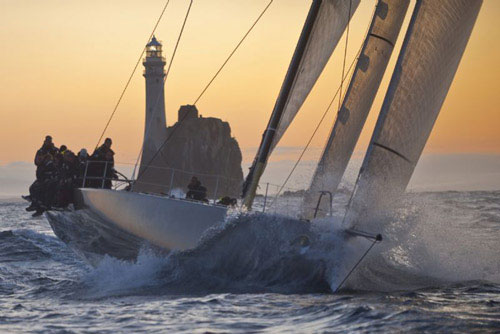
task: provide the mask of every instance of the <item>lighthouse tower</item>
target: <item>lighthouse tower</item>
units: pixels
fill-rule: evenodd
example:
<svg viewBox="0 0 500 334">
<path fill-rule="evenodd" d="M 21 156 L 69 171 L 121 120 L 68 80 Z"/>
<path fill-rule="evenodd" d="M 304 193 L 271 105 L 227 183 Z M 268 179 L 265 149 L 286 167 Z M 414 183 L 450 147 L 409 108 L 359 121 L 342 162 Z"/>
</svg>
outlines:
<svg viewBox="0 0 500 334">
<path fill-rule="evenodd" d="M 146 185 L 141 185 L 141 180 L 144 182 L 157 182 L 161 179 L 159 170 L 155 169 L 154 166 L 161 166 L 165 164 L 161 159 L 161 155 L 156 153 L 160 148 L 166 139 L 166 121 L 165 110 L 164 87 L 165 68 L 166 63 L 165 59 L 162 55 L 162 44 L 153 36 L 151 40 L 146 46 L 146 56 L 143 61 L 146 92 L 145 128 L 144 130 L 143 149 L 139 173 L 140 179 L 134 189 L 138 191 L 145 190 Z"/>
<path fill-rule="evenodd" d="M 166 63 L 162 53 L 162 44 L 153 36 L 152 40 L 146 45 L 146 56 L 143 62 L 145 69 L 144 74 L 146 85 L 146 101 L 145 124 L 142 159 L 141 166 L 149 163 L 166 138 L 166 118 L 165 113 L 164 84 L 163 82 L 165 75 L 164 67 Z"/>
</svg>

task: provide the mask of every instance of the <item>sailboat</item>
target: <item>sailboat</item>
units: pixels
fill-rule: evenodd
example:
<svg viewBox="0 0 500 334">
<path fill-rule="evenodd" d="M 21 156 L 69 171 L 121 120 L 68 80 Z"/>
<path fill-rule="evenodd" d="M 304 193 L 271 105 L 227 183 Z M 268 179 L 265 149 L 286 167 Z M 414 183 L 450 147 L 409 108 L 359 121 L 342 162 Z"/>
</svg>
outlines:
<svg viewBox="0 0 500 334">
<path fill-rule="evenodd" d="M 470 36 L 483 0 L 417 0 L 380 114 L 349 204 L 347 226 L 355 226 L 359 220 L 370 221 L 374 215 L 390 208 L 404 192 L 422 152 L 449 89 Z M 345 171 L 383 77 L 410 2 L 403 0 L 379 0 L 346 92 L 333 127 L 303 202 L 303 216 L 308 219 L 317 216 L 319 205 L 313 205 L 321 196 L 322 192 L 335 192 Z M 251 207 L 260 180 L 270 155 L 298 112 L 331 55 L 352 14 L 356 11 L 359 1 L 333 1 L 314 1 L 279 96 L 244 187 L 244 202 L 247 207 Z M 329 211 L 322 210 L 324 216 Z"/>
<path fill-rule="evenodd" d="M 380 241 L 383 219 L 377 219 L 389 210 L 404 192 L 442 106 L 470 36 L 483 0 L 417 0 L 377 122 L 344 219 L 344 228 L 351 235 L 365 237 Z M 378 0 L 370 25 L 333 127 L 309 188 L 303 201 L 303 218 L 312 219 L 319 214 L 324 216 L 326 211 L 322 209 L 321 192 L 335 192 L 345 171 L 385 72 L 409 6 L 409 0 Z M 359 4 L 360 0 L 313 0 L 296 48 L 257 153 L 242 189 L 242 208 L 248 211 L 252 209 L 260 179 L 265 170 L 269 158 L 302 106 L 328 62 Z M 225 207 L 182 200 L 165 196 L 132 192 L 96 189 L 78 189 L 78 206 L 89 210 L 108 225 L 165 249 L 188 249 L 194 247 L 205 230 L 223 221 L 227 211 Z M 57 219 L 49 212 L 48 218 L 58 235 Z"/>
</svg>

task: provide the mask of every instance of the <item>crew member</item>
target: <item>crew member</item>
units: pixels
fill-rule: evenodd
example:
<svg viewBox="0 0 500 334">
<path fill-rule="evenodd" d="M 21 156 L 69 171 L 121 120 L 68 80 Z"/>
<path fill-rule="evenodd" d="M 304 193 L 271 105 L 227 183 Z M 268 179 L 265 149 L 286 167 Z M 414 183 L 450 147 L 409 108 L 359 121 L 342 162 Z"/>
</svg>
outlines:
<svg viewBox="0 0 500 334">
<path fill-rule="evenodd" d="M 41 165 L 43 163 L 43 159 L 46 153 L 51 153 L 49 154 L 55 155 L 56 154 L 58 150 L 57 149 L 54 145 L 52 141 L 52 137 L 49 135 L 47 135 L 43 143 L 41 148 L 37 151 L 35 155 L 34 162 L 37 167 Z"/>
<path fill-rule="evenodd" d="M 112 184 L 112 179 L 118 178 L 114 169 L 114 151 L 111 149 L 112 141 L 110 138 L 106 138 L 103 145 L 95 150 L 91 157 L 93 168 L 90 169 L 92 177 L 105 177 L 104 188 L 110 189 Z M 100 189 L 102 186 L 102 180 L 97 180 L 97 182 L 91 182 L 92 186 Z"/>
<path fill-rule="evenodd" d="M 89 176 L 88 173 L 85 175 L 87 167 L 87 163 L 89 158 L 87 151 L 84 147 L 78 153 L 77 157 L 78 167 L 78 186 L 86 187 L 90 187 L 87 180 L 84 185 L 83 180 L 85 176 Z"/>
<path fill-rule="evenodd" d="M 207 197 L 207 190 L 201 183 L 198 179 L 197 177 L 193 176 L 190 182 L 187 187 L 188 187 L 188 193 L 186 194 L 186 198 L 189 199 L 201 201 L 208 202 Z"/>
<path fill-rule="evenodd" d="M 79 164 L 77 158 L 73 152 L 67 149 L 64 153 L 61 167 L 59 173 L 57 187 L 56 198 L 54 202 L 56 207 L 65 208 L 71 203 L 73 203 L 73 191 L 76 185 L 79 171 Z"/>
<path fill-rule="evenodd" d="M 40 157 L 41 161 L 39 167 L 37 179 L 30 187 L 30 196 L 33 203 L 25 210 L 30 211 L 36 211 L 32 216 L 40 216 L 45 211 L 51 208 L 51 207 L 54 202 L 54 196 L 57 186 L 57 169 L 54 162 L 54 159 L 51 153 L 47 153 Z"/>
</svg>

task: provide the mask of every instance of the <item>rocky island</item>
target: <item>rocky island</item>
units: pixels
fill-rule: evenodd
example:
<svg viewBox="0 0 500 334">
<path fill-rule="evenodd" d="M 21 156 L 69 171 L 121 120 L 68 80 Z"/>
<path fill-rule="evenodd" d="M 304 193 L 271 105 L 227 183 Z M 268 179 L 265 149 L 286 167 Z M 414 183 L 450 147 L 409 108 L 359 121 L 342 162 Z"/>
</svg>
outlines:
<svg viewBox="0 0 500 334">
<path fill-rule="evenodd" d="M 241 168 L 242 156 L 238 143 L 231 135 L 231 129 L 229 123 L 217 118 L 205 118 L 200 115 L 195 105 L 184 105 L 178 110 L 178 122 L 171 126 L 166 128 L 164 134 L 166 143 L 157 154 L 158 145 L 153 145 L 145 141 L 138 180 L 134 186 L 133 191 L 156 193 L 171 193 L 178 196 L 177 188 L 187 193 L 187 186 L 192 177 L 196 176 L 207 189 L 208 198 L 219 198 L 225 196 L 236 197 L 240 195 L 243 173 Z"/>
</svg>

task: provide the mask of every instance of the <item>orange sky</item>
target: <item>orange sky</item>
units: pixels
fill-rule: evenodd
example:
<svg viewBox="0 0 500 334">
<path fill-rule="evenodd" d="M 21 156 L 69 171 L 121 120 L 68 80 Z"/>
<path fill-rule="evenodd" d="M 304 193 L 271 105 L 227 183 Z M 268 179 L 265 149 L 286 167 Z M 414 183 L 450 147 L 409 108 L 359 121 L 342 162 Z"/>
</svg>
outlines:
<svg viewBox="0 0 500 334">
<path fill-rule="evenodd" d="M 85 0 L 0 0 L 0 41 L 2 48 L 0 55 L 0 110 L 3 127 L 0 132 L 0 164 L 16 161 L 30 161 L 46 134 L 52 134 L 57 145 L 65 144 L 76 152 L 82 147 L 93 148 L 163 5 L 165 0 Z M 233 133 L 243 149 L 258 146 L 262 132 L 273 106 L 310 4 L 303 0 L 275 0 L 269 11 L 212 87 L 197 105 L 204 116 L 219 117 L 230 122 Z M 432 135 L 426 148 L 427 152 L 449 153 L 466 152 L 500 153 L 500 115 L 498 107 L 500 68 L 497 63 L 500 58 L 500 0 L 485 0 L 467 49 Z M 193 101 L 224 59 L 269 0 L 195 0 L 190 18 L 166 87 L 167 124 L 175 123 L 178 106 Z M 118 162 L 133 162 L 141 146 L 144 122 L 144 81 L 141 65 L 106 135 L 113 138 Z M 296 120 L 281 142 L 281 146 L 300 146 L 304 145 L 340 82 L 344 39 L 339 47 Z M 189 1 L 185 0 L 172 0 L 157 31 L 158 38 L 163 41 L 168 60 Z M 348 56 L 350 62 L 360 46 L 370 20 L 375 0 L 363 0 L 352 22 Z M 397 54 L 396 51 L 358 147 L 366 146 L 384 95 Z M 312 144 L 317 147 L 322 147 L 334 117 L 333 111 Z"/>
</svg>

